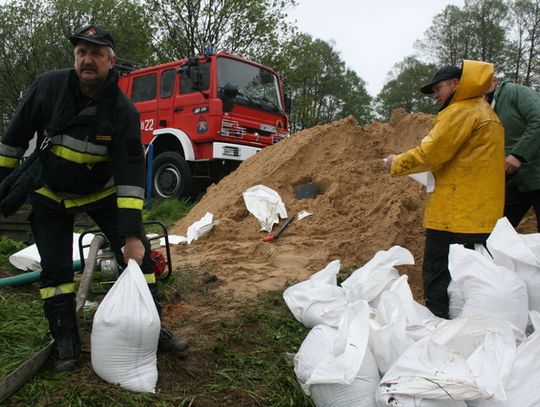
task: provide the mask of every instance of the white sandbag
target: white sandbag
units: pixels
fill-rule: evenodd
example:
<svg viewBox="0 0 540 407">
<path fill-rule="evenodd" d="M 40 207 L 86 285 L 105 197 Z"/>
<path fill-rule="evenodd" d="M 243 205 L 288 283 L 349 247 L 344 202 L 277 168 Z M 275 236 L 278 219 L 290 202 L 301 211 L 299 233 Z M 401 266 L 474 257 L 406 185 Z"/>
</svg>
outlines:
<svg viewBox="0 0 540 407">
<path fill-rule="evenodd" d="M 310 279 L 294 285 L 286 289 L 283 294 L 285 302 L 296 319 L 307 327 L 311 328 L 319 324 L 323 324 L 335 327 L 338 327 L 341 320 L 347 304 L 347 299 L 343 289 L 337 285 L 337 274 L 340 268 L 340 260 L 334 260 L 328 264 L 325 268 L 312 275 Z"/>
<path fill-rule="evenodd" d="M 369 348 L 367 348 L 360 368 L 354 380 L 349 384 L 313 384 L 310 389 L 312 398 L 316 407 L 376 407 L 375 396 L 376 390 L 380 381 L 380 377 L 375 360 Z"/>
<path fill-rule="evenodd" d="M 527 326 L 528 318 L 528 302 L 527 287 L 521 278 L 514 272 L 502 266 L 498 266 L 478 252 L 468 249 L 458 244 L 450 245 L 448 266 L 452 279 L 462 286 L 465 302 L 461 316 L 481 315 L 508 321 L 524 332 Z"/>
<path fill-rule="evenodd" d="M 494 398 L 500 400 L 506 398 L 504 384 L 509 376 L 515 352 L 516 334 L 520 335 L 510 324 L 499 320 L 478 316 L 474 317 L 462 317 L 454 320 L 441 322 L 431 336 L 422 339 L 412 345 L 391 367 L 382 379 L 377 392 L 377 402 L 382 406 L 403 404 L 390 404 L 393 400 L 401 402 L 402 396 L 424 399 L 447 400 L 469 400 Z"/>
<path fill-rule="evenodd" d="M 414 339 L 407 337 L 406 326 L 406 313 L 397 294 L 389 291 L 384 291 L 381 295 L 376 314 L 370 321 L 369 347 L 372 351 L 378 366 L 379 370 L 382 375 L 387 372 L 390 367 L 403 353 L 408 348 L 414 343 Z"/>
<path fill-rule="evenodd" d="M 487 240 L 487 246 L 493 257 L 494 263 L 500 266 L 503 266 L 517 273 L 526 284 L 528 292 L 529 309 L 540 311 L 540 254 L 539 250 L 540 242 L 540 234 L 522 235 L 518 234 L 510 223 L 505 217 L 498 220 L 494 229 Z"/>
<path fill-rule="evenodd" d="M 377 307 L 380 294 L 391 285 L 391 283 L 399 277 L 399 272 L 393 267 L 399 265 L 410 265 L 414 264 L 414 259 L 411 253 L 406 249 L 399 246 L 394 246 L 386 251 L 378 251 L 372 259 L 362 267 L 353 272 L 341 285 L 345 291 L 348 299 L 352 302 L 362 299 L 366 301 L 373 307 Z"/>
<path fill-rule="evenodd" d="M 315 384 L 351 384 L 357 376 L 366 353 L 369 332 L 368 319 L 369 306 L 363 300 L 348 306 L 338 329 L 324 325 L 318 325 L 312 329 L 302 344 L 294 359 L 295 373 L 305 393 L 309 395 L 311 386 Z"/>
<path fill-rule="evenodd" d="M 385 406 L 400 407 L 468 407 L 464 401 L 442 400 L 436 400 L 422 399 L 414 397 L 401 396 L 399 400 L 395 400 L 389 401 L 389 404 L 384 404 L 378 403 L 377 405 L 381 407 Z"/>
<path fill-rule="evenodd" d="M 287 212 L 284 204 L 281 198 L 277 192 L 263 185 L 256 185 L 246 190 L 243 194 L 244 200 L 247 210 L 257 218 L 261 226 L 261 230 L 271 232 L 273 225 L 279 222 L 279 218 L 287 218 Z"/>
<path fill-rule="evenodd" d="M 463 310 L 465 303 L 465 298 L 462 285 L 451 278 L 447 291 L 449 299 L 449 319 L 454 319 L 462 315 Z M 481 244 L 474 244 L 474 250 L 479 253 L 486 258 L 492 261 L 493 259 L 490 254 L 487 250 L 485 246 Z"/>
<path fill-rule="evenodd" d="M 406 318 L 406 332 L 408 337 L 416 341 L 431 334 L 437 326 L 443 319 L 436 316 L 426 307 L 414 300 L 412 292 L 408 283 L 408 275 L 403 275 L 391 284 L 389 291 L 396 293 L 399 297 L 401 305 L 405 312 Z"/>
<path fill-rule="evenodd" d="M 465 297 L 463 292 L 463 288 L 461 284 L 456 282 L 455 280 L 451 279 L 447 291 L 449 299 L 449 319 L 453 319 L 457 318 L 462 315 L 463 309 L 465 305 Z"/>
<path fill-rule="evenodd" d="M 375 357 L 380 373 L 384 374 L 397 359 L 402 355 L 404 351 L 416 341 L 431 334 L 442 319 L 435 316 L 425 307 L 414 300 L 408 282 L 408 277 L 404 275 L 395 280 L 389 290 L 382 293 L 375 316 L 370 319 L 370 332 L 369 345 Z"/>
<path fill-rule="evenodd" d="M 529 320 L 533 331 L 537 331 L 540 330 L 540 312 L 536 311 L 530 311 L 529 314 Z"/>
<path fill-rule="evenodd" d="M 211 231 L 215 223 L 213 217 L 213 213 L 207 212 L 200 220 L 195 222 L 187 228 L 187 244 L 191 244 L 193 240 L 197 240 L 206 235 Z"/>
<path fill-rule="evenodd" d="M 487 404 L 491 407 L 536 407 L 540 406 L 540 393 L 538 390 L 540 386 L 540 332 L 537 331 L 518 347 L 514 360 L 510 377 L 505 386 L 507 398 L 505 401 L 500 401 L 494 400 Z"/>
<path fill-rule="evenodd" d="M 21 270 L 28 271 L 36 271 L 41 269 L 40 263 L 41 259 L 36 245 L 33 244 L 11 255 L 9 258 L 10 263 L 15 267 Z M 80 260 L 79 242 L 80 234 L 74 232 L 73 236 L 72 251 L 72 258 L 74 262 Z M 94 237 L 90 232 L 83 237 L 83 245 L 89 245 Z M 83 248 L 83 255 L 86 257 L 89 251 L 89 247 Z"/>
<path fill-rule="evenodd" d="M 92 366 L 96 374 L 104 380 L 132 391 L 154 393 L 158 377 L 156 354 L 160 329 L 160 319 L 153 299 L 148 286 L 138 265 L 134 260 L 129 260 L 128 265 L 104 298 L 96 311 L 93 322 L 91 338 L 91 354 Z"/>
</svg>

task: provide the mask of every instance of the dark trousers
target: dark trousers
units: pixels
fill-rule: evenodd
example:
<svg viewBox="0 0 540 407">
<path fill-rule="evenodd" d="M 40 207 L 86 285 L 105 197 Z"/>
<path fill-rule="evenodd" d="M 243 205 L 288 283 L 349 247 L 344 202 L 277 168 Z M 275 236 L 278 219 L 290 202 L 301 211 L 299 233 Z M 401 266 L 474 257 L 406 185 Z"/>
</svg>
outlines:
<svg viewBox="0 0 540 407">
<path fill-rule="evenodd" d="M 531 207 L 533 208 L 536 216 L 537 224 L 537 231 L 540 232 L 540 190 L 522 192 L 511 182 L 506 184 L 505 199 L 505 205 L 504 214 L 508 219 L 515 229 Z"/>
<path fill-rule="evenodd" d="M 74 281 L 72 262 L 74 215 L 67 213 L 64 207 L 52 201 L 48 202 L 35 199 L 32 203 L 32 212 L 30 216 L 32 231 L 41 260 L 41 288 L 55 287 Z M 118 234 L 118 210 L 114 199 L 107 199 L 101 207 L 87 212 L 104 233 L 121 268 L 126 267 L 121 249 L 126 240 Z M 150 255 L 150 246 L 141 227 L 140 237 L 146 249 L 141 268 L 145 274 L 153 273 L 153 265 Z"/>
<path fill-rule="evenodd" d="M 469 248 L 474 248 L 474 243 L 485 244 L 489 234 L 471 234 L 455 233 L 430 229 L 426 229 L 426 234 L 423 265 L 423 288 L 426 307 L 437 316 L 444 318 L 448 318 L 449 306 L 449 300 L 447 290 L 451 279 L 448 267 L 448 260 L 449 248 L 451 244 L 462 244 Z"/>
</svg>

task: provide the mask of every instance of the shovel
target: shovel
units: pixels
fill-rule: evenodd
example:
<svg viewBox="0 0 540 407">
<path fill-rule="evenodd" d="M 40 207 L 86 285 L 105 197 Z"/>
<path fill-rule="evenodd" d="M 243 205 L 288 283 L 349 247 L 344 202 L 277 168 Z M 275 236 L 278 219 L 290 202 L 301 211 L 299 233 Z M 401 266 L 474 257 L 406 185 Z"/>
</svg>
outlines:
<svg viewBox="0 0 540 407">
<path fill-rule="evenodd" d="M 281 234 L 289 224 L 293 221 L 296 216 L 296 215 L 292 216 L 286 220 L 284 224 L 279 228 L 277 232 L 273 234 L 269 234 L 262 239 L 265 242 L 272 242 L 278 239 Z"/>
</svg>

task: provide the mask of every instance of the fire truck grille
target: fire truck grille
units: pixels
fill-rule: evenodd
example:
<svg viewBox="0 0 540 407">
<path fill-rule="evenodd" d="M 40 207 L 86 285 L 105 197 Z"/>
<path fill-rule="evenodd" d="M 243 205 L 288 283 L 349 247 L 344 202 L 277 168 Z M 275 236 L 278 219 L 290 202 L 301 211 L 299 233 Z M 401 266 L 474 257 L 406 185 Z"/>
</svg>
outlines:
<svg viewBox="0 0 540 407">
<path fill-rule="evenodd" d="M 229 146 L 225 146 L 223 149 L 223 154 L 224 156 L 235 157 L 240 157 L 240 149 L 236 147 Z"/>
</svg>

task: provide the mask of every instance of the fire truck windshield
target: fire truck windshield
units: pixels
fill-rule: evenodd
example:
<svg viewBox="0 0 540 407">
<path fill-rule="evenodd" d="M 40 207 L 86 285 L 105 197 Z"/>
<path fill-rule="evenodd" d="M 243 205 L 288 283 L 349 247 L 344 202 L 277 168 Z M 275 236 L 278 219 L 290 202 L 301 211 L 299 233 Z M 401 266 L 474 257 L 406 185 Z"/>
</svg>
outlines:
<svg viewBox="0 0 540 407">
<path fill-rule="evenodd" d="M 218 88 L 220 97 L 231 97 L 227 95 L 234 95 L 231 100 L 235 104 L 240 104 L 278 113 L 283 114 L 283 109 L 280 96 L 277 76 L 271 72 L 262 68 L 237 60 L 221 56 L 218 60 Z"/>
</svg>

